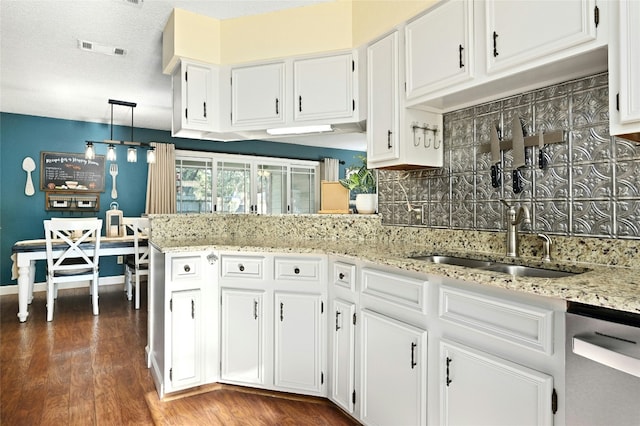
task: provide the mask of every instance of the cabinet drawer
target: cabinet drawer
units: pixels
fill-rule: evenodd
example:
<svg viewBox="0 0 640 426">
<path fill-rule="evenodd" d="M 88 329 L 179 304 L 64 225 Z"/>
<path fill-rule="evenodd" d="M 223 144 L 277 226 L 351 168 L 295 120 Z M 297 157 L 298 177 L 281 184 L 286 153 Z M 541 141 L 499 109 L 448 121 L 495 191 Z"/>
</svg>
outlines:
<svg viewBox="0 0 640 426">
<path fill-rule="evenodd" d="M 322 263 L 320 259 L 294 258 L 285 257 L 281 258 L 275 257 L 275 280 L 282 280 L 305 281 L 320 281 L 321 277 L 321 269 Z"/>
<path fill-rule="evenodd" d="M 193 279 L 199 279 L 201 272 L 200 268 L 201 262 L 200 257 L 194 256 L 190 256 L 186 257 L 173 257 L 171 260 L 171 272 L 172 280 Z"/>
<path fill-rule="evenodd" d="M 476 293 L 442 286 L 440 289 L 439 314 L 443 320 L 478 331 L 505 341 L 529 348 L 549 355 L 553 354 L 553 314 L 552 310 L 491 297 Z"/>
<path fill-rule="evenodd" d="M 222 278 L 233 278 L 256 279 L 262 279 L 264 275 L 264 270 L 265 258 L 261 256 L 223 256 L 221 258 L 221 274 Z"/>
<path fill-rule="evenodd" d="M 333 265 L 333 284 L 339 287 L 347 289 L 351 291 L 355 291 L 355 282 L 356 278 L 355 269 L 355 265 L 348 264 L 340 262 L 335 262 Z"/>
<path fill-rule="evenodd" d="M 362 293 L 377 297 L 414 310 L 426 313 L 427 302 L 426 285 L 428 281 L 407 277 L 400 275 L 364 268 L 362 274 Z"/>
</svg>

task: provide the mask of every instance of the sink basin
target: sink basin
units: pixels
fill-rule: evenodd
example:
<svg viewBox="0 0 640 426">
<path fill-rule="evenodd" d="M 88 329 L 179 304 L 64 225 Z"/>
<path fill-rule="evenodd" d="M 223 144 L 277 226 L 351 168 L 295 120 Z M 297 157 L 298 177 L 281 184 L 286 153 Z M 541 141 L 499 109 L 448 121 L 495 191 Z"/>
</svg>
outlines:
<svg viewBox="0 0 640 426">
<path fill-rule="evenodd" d="M 468 267 L 473 268 L 481 268 L 490 266 L 492 263 L 488 261 L 485 261 L 467 258 L 457 257 L 452 256 L 434 255 L 427 256 L 416 256 L 410 257 L 413 259 L 425 261 L 434 263 L 452 265 Z"/>
<path fill-rule="evenodd" d="M 562 271 L 518 265 L 495 263 L 481 269 L 485 270 L 499 272 L 500 272 L 516 276 L 528 277 L 551 278 L 558 278 L 575 275 L 577 273 Z"/>
<path fill-rule="evenodd" d="M 439 264 L 452 265 L 503 273 L 523 277 L 552 278 L 560 278 L 579 274 L 585 271 L 575 272 L 569 272 L 521 265 L 517 265 L 460 257 L 441 255 L 416 255 L 409 258 Z"/>
</svg>

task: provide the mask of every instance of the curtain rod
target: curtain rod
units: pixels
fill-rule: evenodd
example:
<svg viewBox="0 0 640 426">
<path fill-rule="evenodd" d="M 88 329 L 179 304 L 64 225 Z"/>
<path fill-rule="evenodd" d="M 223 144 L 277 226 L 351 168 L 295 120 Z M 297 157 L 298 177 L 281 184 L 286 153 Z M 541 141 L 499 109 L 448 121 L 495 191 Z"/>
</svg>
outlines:
<svg viewBox="0 0 640 426">
<path fill-rule="evenodd" d="M 269 157 L 283 159 L 287 159 L 305 161 L 316 161 L 323 162 L 325 161 L 324 157 L 319 159 L 294 157 L 285 156 L 269 155 Z M 251 153 L 231 152 L 209 151 L 203 151 L 205 152 L 209 152 L 222 154 L 237 155 L 258 156 L 262 157 L 267 156 L 263 154 Z M 189 148 L 175 148 L 182 151 L 203 152 L 202 150 Z M 346 164 L 344 160 L 339 160 L 339 164 L 343 165 Z"/>
</svg>

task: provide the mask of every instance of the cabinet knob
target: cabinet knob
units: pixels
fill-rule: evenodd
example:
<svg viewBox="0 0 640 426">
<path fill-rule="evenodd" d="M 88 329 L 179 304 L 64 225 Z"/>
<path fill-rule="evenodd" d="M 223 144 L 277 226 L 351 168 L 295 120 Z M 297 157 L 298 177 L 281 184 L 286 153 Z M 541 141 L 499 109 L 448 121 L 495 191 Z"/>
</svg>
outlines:
<svg viewBox="0 0 640 426">
<path fill-rule="evenodd" d="M 191 269 L 189 265 L 184 265 L 183 270 L 184 268 L 184 271 L 188 273 L 188 271 L 189 273 Z"/>
<path fill-rule="evenodd" d="M 342 280 L 345 278 L 345 274 L 343 273 L 339 273 L 339 279 Z"/>
<path fill-rule="evenodd" d="M 238 267 L 239 271 L 243 272 L 245 269 L 244 265 L 243 264 L 239 264 Z"/>
<path fill-rule="evenodd" d="M 298 274 L 300 273 L 300 269 L 297 267 L 295 267 L 294 270 L 294 274 Z"/>
</svg>

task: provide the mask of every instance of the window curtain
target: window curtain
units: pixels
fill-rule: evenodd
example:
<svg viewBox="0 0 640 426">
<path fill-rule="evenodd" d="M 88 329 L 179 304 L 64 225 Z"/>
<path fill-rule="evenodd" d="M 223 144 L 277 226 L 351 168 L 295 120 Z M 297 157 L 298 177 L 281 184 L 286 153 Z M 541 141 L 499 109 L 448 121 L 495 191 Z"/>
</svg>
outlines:
<svg viewBox="0 0 640 426">
<path fill-rule="evenodd" d="M 146 206 L 145 210 L 146 214 L 169 213 L 176 213 L 176 182 L 175 159 L 175 146 L 172 144 L 152 142 L 150 145 L 155 147 L 156 157 L 156 163 L 149 164 L 147 185 Z"/>
<path fill-rule="evenodd" d="M 339 175 L 339 160 L 332 158 L 324 158 L 322 165 L 323 170 L 321 174 L 322 180 L 332 182 L 338 181 Z"/>
</svg>

